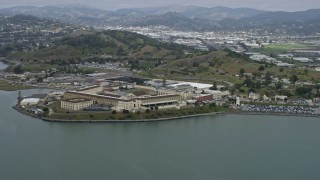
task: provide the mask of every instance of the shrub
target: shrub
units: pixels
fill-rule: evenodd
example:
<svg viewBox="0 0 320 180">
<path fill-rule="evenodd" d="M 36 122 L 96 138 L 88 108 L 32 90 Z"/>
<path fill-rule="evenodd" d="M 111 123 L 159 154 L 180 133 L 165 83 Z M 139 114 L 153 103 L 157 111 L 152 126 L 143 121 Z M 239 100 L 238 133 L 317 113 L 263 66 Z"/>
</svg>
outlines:
<svg viewBox="0 0 320 180">
<path fill-rule="evenodd" d="M 283 70 L 285 69 L 281 67 L 279 70 L 281 72 L 285 71 Z"/>
<path fill-rule="evenodd" d="M 258 70 L 261 71 L 262 71 L 266 68 L 264 66 L 260 66 Z"/>
<path fill-rule="evenodd" d="M 44 112 L 45 113 L 49 112 L 49 108 L 47 107 L 45 107 L 42 109 Z"/>
<path fill-rule="evenodd" d="M 131 113 L 127 110 L 123 109 L 122 113 L 124 114 L 128 114 Z"/>
</svg>

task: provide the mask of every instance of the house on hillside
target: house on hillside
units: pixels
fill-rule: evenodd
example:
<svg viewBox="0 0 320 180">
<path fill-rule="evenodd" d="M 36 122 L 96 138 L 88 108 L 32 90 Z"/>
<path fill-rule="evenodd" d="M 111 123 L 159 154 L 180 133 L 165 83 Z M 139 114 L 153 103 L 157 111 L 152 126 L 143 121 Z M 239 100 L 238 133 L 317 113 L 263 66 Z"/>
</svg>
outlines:
<svg viewBox="0 0 320 180">
<path fill-rule="evenodd" d="M 249 99 L 252 100 L 259 100 L 260 96 L 259 94 L 252 92 L 250 92 L 248 96 Z"/>
</svg>

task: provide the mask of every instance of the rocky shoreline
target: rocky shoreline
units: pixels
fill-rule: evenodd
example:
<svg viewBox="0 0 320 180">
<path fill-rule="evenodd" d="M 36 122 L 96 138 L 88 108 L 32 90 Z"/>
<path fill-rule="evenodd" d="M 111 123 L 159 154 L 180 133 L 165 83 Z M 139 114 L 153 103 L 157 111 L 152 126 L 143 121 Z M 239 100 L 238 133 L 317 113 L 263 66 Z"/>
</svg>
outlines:
<svg viewBox="0 0 320 180">
<path fill-rule="evenodd" d="M 163 118 L 153 119 L 147 119 L 129 120 L 131 119 L 125 120 L 76 120 L 58 119 L 54 119 L 41 116 L 31 113 L 29 113 L 22 109 L 17 106 L 19 105 L 16 105 L 12 107 L 12 108 L 25 115 L 35 118 L 40 119 L 44 121 L 51 122 L 63 122 L 82 123 L 87 123 L 85 122 L 93 123 L 106 122 L 104 123 L 112 122 L 110 123 L 119 122 L 147 122 L 164 121 L 189 118 L 195 117 L 208 116 L 222 114 L 221 112 L 216 112 L 200 114 L 188 115 L 184 116 L 172 117 Z"/>
<path fill-rule="evenodd" d="M 43 117 L 39 119 L 41 119 L 45 121 L 52 122 L 62 122 L 81 123 L 116 123 L 135 122 L 150 122 L 165 121 L 183 119 L 195 117 L 208 116 L 223 114 L 219 112 L 215 112 L 211 113 L 199 114 L 183 116 L 175 117 L 162 118 L 154 119 L 147 119 L 129 120 L 131 119 L 125 120 L 72 120 L 54 119 Z"/>
<path fill-rule="evenodd" d="M 308 114 L 300 114 L 280 113 L 275 113 L 267 112 L 269 113 L 259 112 L 243 112 L 245 111 L 237 112 L 226 112 L 228 113 L 222 112 L 217 112 L 198 114 L 188 115 L 184 116 L 172 117 L 163 118 L 151 119 L 142 119 L 134 120 L 130 119 L 124 120 L 77 120 L 57 119 L 53 119 L 41 116 L 31 113 L 25 112 L 27 111 L 20 109 L 17 105 L 12 107 L 14 108 L 14 109 L 21 113 L 34 118 L 40 119 L 44 121 L 51 122 L 55 122 L 76 123 L 119 123 L 140 122 L 152 122 L 165 121 L 183 119 L 191 118 L 196 117 L 200 117 L 218 115 L 229 115 L 227 114 L 234 115 L 254 115 L 283 116 L 290 116 L 311 117 L 319 117 L 320 119 L 320 115 Z"/>
</svg>

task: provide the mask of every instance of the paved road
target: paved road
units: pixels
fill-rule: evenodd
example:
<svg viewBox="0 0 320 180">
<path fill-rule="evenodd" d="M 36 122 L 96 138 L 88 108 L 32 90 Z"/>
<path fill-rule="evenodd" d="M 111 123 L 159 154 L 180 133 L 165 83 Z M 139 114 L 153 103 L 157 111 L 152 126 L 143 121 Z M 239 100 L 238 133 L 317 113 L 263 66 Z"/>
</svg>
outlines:
<svg viewBox="0 0 320 180">
<path fill-rule="evenodd" d="M 178 77 L 173 78 L 175 79 L 187 81 L 189 80 L 196 81 L 210 81 L 215 82 L 213 81 L 222 82 L 228 84 L 230 86 L 234 86 L 234 83 L 220 79 L 208 78 L 209 79 L 197 78 L 188 77 L 190 78 L 186 77 L 184 78 Z"/>
</svg>

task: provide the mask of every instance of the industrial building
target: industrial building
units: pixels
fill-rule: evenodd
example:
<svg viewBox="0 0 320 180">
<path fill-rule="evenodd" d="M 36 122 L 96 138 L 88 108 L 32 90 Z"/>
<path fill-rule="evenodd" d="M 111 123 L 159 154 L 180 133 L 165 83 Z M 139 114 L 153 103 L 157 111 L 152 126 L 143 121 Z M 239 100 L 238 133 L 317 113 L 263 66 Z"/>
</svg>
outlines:
<svg viewBox="0 0 320 180">
<path fill-rule="evenodd" d="M 131 111 L 142 109 L 148 109 L 152 107 L 156 107 L 160 109 L 177 107 L 178 103 L 182 97 L 177 94 L 153 95 L 148 95 L 136 96 L 131 93 L 125 94 L 121 96 L 120 95 L 116 95 L 112 92 L 106 93 L 102 93 L 104 89 L 100 86 L 93 86 L 81 89 L 75 91 L 69 91 L 64 94 L 64 98 L 61 102 L 61 108 L 66 109 L 77 111 L 77 110 L 81 110 L 93 104 L 102 104 L 109 105 L 113 106 L 116 110 L 123 110 L 123 109 Z M 147 91 L 151 91 L 150 87 L 146 87 Z"/>
<path fill-rule="evenodd" d="M 98 85 L 91 86 L 72 91 L 65 92 L 61 104 L 61 108 L 75 111 L 83 109 L 94 104 L 106 105 L 112 107 L 113 110 L 120 111 L 124 110 L 133 111 L 145 110 L 154 108 L 158 109 L 173 108 L 179 109 L 180 107 L 186 105 L 187 100 L 194 100 L 198 102 L 209 102 L 229 94 L 229 92 L 213 91 L 208 89 L 213 86 L 209 84 L 182 82 L 167 81 L 166 85 L 164 85 L 163 81 L 155 80 L 144 81 L 149 86 L 137 85 L 134 83 L 119 81 L 110 81 L 106 87 Z M 160 87 L 161 82 L 162 86 Z"/>
<path fill-rule="evenodd" d="M 39 104 L 40 100 L 39 98 L 26 98 L 24 99 L 20 102 L 21 107 L 22 106 L 34 106 L 38 104 Z"/>
<path fill-rule="evenodd" d="M 63 100 L 61 102 L 61 108 L 68 110 L 77 111 L 82 110 L 87 107 L 91 106 L 93 103 L 93 101 L 91 100 L 83 99 L 75 98 L 77 99 L 73 99 Z"/>
</svg>

